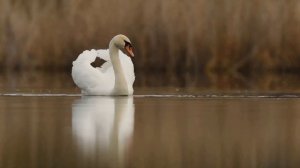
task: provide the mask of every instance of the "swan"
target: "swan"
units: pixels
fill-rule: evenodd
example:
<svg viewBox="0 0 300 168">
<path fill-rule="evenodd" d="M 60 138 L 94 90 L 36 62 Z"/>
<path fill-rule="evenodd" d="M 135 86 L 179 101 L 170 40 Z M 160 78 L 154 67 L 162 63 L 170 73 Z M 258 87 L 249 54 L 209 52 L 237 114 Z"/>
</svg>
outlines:
<svg viewBox="0 0 300 168">
<path fill-rule="evenodd" d="M 71 73 L 74 83 L 81 89 L 81 93 L 85 95 L 133 95 L 133 85 L 135 78 L 134 67 L 130 57 L 134 57 L 133 48 L 129 38 L 124 35 L 120 34 L 112 38 L 109 44 L 109 49 L 91 50 L 87 50 L 80 54 L 74 62 L 73 60 L 72 73 Z M 101 67 L 94 67 L 91 65 L 98 57 L 106 61 Z M 121 50 L 123 52 L 118 52 Z"/>
</svg>

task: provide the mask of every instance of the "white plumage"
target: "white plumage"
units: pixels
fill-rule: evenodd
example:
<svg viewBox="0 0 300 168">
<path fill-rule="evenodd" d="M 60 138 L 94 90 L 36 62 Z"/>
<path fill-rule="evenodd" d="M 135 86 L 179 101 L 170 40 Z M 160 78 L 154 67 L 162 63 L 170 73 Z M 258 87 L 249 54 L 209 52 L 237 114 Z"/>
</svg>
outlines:
<svg viewBox="0 0 300 168">
<path fill-rule="evenodd" d="M 134 68 L 133 64 L 130 57 L 119 51 L 124 47 L 126 50 L 126 42 L 130 42 L 126 36 L 122 35 L 119 35 L 114 37 L 110 43 L 108 50 L 87 50 L 80 54 L 77 59 L 73 62 L 72 73 L 72 77 L 75 83 L 81 90 L 82 94 L 89 95 L 133 95 L 133 84 L 135 79 Z M 94 61 L 98 57 L 106 61 L 101 67 L 94 67 L 90 64 Z"/>
</svg>

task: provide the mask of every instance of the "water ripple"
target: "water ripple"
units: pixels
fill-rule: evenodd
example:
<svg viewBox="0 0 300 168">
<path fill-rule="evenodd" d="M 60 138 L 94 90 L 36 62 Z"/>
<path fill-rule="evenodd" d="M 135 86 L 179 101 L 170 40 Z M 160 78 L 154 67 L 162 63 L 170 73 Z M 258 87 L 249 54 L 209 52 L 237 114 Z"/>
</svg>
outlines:
<svg viewBox="0 0 300 168">
<path fill-rule="evenodd" d="M 0 96 L 4 96 L 19 97 L 74 97 L 81 96 L 81 94 L 62 94 L 64 93 L 60 94 L 50 94 L 46 93 L 48 94 L 42 93 L 2 93 L 4 94 L 0 94 Z"/>
<path fill-rule="evenodd" d="M 138 98 L 300 98 L 300 94 L 296 93 L 297 94 L 281 93 L 277 93 L 275 94 L 153 94 L 137 95 L 133 95 L 133 97 Z M 1 98 L 2 97 L 36 97 L 79 97 L 84 95 L 78 94 L 58 93 L 30 93 L 0 93 Z"/>
<path fill-rule="evenodd" d="M 134 97 L 141 98 L 300 98 L 300 94 L 260 94 L 250 95 L 246 95 L 238 94 L 240 95 L 234 94 L 204 94 L 194 95 L 190 94 L 184 95 L 177 95 L 173 94 L 175 95 L 134 95 Z"/>
</svg>

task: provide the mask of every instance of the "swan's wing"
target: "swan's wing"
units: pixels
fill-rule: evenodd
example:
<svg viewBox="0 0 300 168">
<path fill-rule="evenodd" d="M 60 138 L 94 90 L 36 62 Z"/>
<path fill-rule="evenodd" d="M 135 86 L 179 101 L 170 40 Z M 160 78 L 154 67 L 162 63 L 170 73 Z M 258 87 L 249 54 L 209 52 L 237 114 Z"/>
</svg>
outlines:
<svg viewBox="0 0 300 168">
<path fill-rule="evenodd" d="M 106 50 L 101 49 L 96 51 L 97 53 L 97 57 L 98 57 L 106 61 L 110 61 L 109 51 L 107 50 Z"/>
<path fill-rule="evenodd" d="M 86 50 L 84 51 L 79 55 L 75 61 L 73 61 L 73 66 L 77 64 L 88 63 L 90 64 L 95 61 L 96 57 L 100 57 L 99 58 L 104 60 L 109 63 L 111 62 L 110 60 L 109 51 L 107 50 L 99 49 L 101 50 L 97 50 L 91 49 L 93 50 Z"/>
<path fill-rule="evenodd" d="M 109 51 L 107 50 L 97 50 L 97 57 L 98 57 L 106 61 L 106 62 L 102 64 L 100 68 L 97 69 L 101 71 L 104 73 L 108 71 L 113 71 L 112 66 L 111 59 L 110 61 Z"/>
<path fill-rule="evenodd" d="M 102 69 L 103 67 L 99 68 L 95 68 L 90 64 L 95 61 L 96 57 L 106 60 L 110 57 L 109 56 L 108 50 L 88 50 L 81 53 L 78 57 L 73 63 L 72 72 L 72 76 L 75 83 L 81 89 L 84 94 L 104 94 L 102 95 L 109 94 L 113 90 L 114 82 L 114 74 L 112 68 L 108 65 L 111 64 L 107 61 L 104 66 L 106 69 Z"/>
<path fill-rule="evenodd" d="M 93 50 L 86 50 L 81 53 L 77 58 L 74 62 L 73 60 L 73 66 L 79 65 L 85 63 L 92 63 L 95 59 L 97 55 L 97 54 L 96 50 L 92 49 Z"/>
</svg>

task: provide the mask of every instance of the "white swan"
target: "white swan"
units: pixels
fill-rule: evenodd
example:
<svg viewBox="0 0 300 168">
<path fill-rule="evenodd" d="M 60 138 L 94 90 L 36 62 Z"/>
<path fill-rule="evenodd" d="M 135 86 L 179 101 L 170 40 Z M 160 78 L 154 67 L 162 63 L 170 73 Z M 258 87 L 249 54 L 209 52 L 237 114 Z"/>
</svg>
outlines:
<svg viewBox="0 0 300 168">
<path fill-rule="evenodd" d="M 73 61 L 72 73 L 72 77 L 74 82 L 81 90 L 84 95 L 133 95 L 133 85 L 135 78 L 134 71 L 134 67 L 130 57 L 134 57 L 130 40 L 124 35 L 118 35 L 113 37 L 109 44 L 109 50 L 88 50 L 81 53 L 75 61 Z M 95 61 L 97 57 L 98 57 L 106 61 L 101 67 L 94 68 L 91 64 Z M 126 55 L 118 51 L 121 50 L 126 53 Z"/>
</svg>

